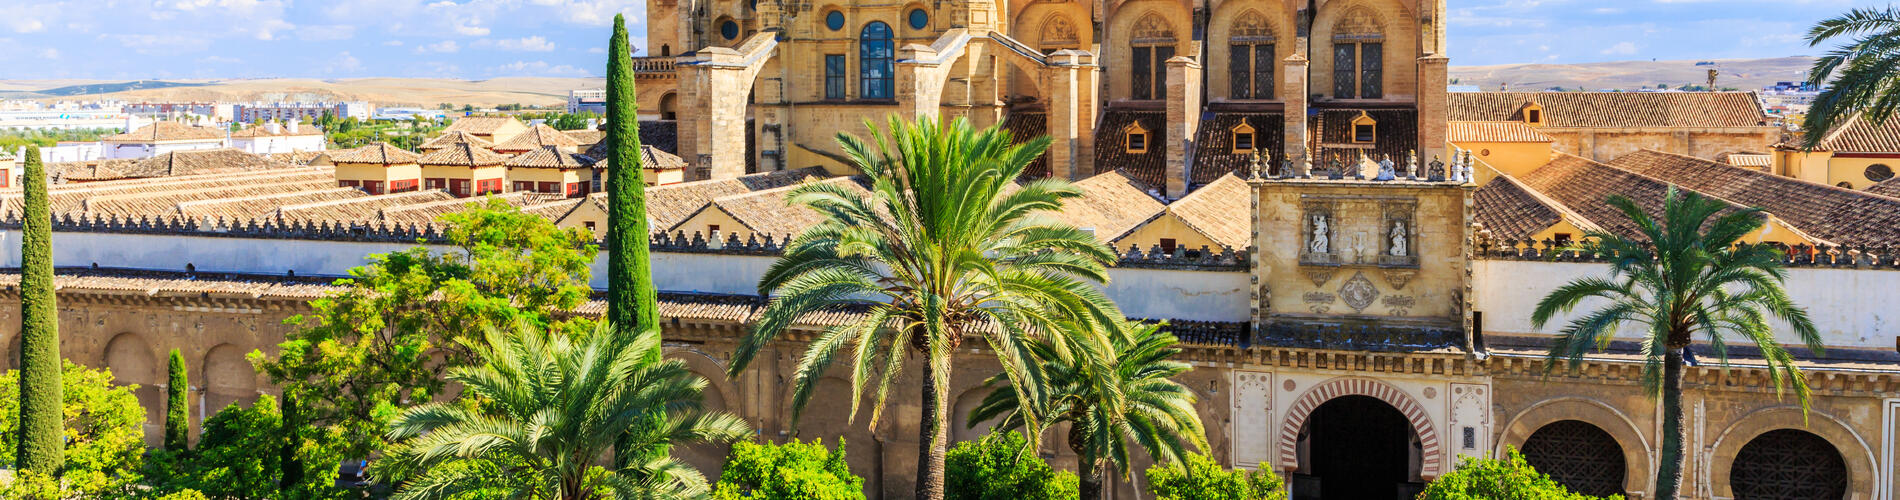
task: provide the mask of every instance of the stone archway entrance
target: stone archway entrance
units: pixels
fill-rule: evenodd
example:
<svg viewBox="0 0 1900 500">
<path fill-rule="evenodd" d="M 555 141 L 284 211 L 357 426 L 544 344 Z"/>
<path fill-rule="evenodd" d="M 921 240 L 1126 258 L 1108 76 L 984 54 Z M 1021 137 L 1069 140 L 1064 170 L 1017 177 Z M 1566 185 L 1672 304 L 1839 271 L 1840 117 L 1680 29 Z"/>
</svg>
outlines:
<svg viewBox="0 0 1900 500">
<path fill-rule="evenodd" d="M 1848 483 L 1847 467 L 1840 451 L 1826 439 L 1806 431 L 1795 429 L 1778 429 L 1761 434 L 1744 445 L 1736 455 L 1730 471 L 1730 484 L 1736 499 L 1844 499 Z"/>
<path fill-rule="evenodd" d="M 1301 468 L 1293 476 L 1293 496 L 1294 500 L 1407 499 L 1415 497 L 1423 485 L 1419 478 L 1422 451 L 1413 424 L 1404 413 L 1382 400 L 1366 395 L 1345 395 L 1325 402 L 1313 410 L 1302 427 L 1298 439 Z"/>
</svg>

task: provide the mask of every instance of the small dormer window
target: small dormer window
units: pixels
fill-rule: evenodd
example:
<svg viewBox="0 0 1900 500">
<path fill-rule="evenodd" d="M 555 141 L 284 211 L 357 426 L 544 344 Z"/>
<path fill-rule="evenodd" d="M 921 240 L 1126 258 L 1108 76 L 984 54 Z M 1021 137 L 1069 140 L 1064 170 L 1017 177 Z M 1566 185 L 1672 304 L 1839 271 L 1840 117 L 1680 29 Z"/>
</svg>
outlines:
<svg viewBox="0 0 1900 500">
<path fill-rule="evenodd" d="M 1255 129 L 1250 126 L 1244 119 L 1240 124 L 1231 129 L 1233 142 L 1233 153 L 1238 154 L 1250 154 L 1254 152 L 1256 138 Z"/>
<path fill-rule="evenodd" d="M 1132 125 L 1127 129 L 1125 141 L 1126 148 L 1126 152 L 1133 154 L 1139 154 L 1147 152 L 1148 140 L 1148 131 L 1137 122 Z"/>
<path fill-rule="evenodd" d="M 1534 102 L 1526 105 L 1522 115 L 1526 124 L 1534 126 L 1541 126 L 1543 122 L 1542 106 Z"/>
<path fill-rule="evenodd" d="M 1352 120 L 1351 125 L 1352 139 L 1352 143 L 1359 144 L 1370 144 L 1376 142 L 1376 120 L 1372 119 L 1369 115 L 1362 111 L 1360 115 Z"/>
</svg>

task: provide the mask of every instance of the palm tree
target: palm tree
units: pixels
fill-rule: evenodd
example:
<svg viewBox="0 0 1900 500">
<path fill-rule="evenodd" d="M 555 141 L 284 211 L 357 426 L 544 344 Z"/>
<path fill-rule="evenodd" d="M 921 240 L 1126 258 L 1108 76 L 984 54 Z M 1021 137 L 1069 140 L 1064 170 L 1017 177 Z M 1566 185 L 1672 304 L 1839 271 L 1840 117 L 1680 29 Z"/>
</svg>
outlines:
<svg viewBox="0 0 1900 500">
<path fill-rule="evenodd" d="M 1726 366 L 1727 339 L 1738 338 L 1755 344 L 1766 362 L 1768 375 L 1779 396 L 1785 384 L 1792 386 L 1805 413 L 1809 403 L 1809 389 L 1791 354 L 1782 347 L 1768 321 L 1770 315 L 1788 324 L 1811 351 L 1822 352 L 1821 339 L 1804 309 L 1794 304 L 1782 287 L 1786 275 L 1779 250 L 1768 245 L 1739 243 L 1740 239 L 1762 227 L 1765 219 L 1758 208 L 1721 213 L 1728 205 L 1692 192 L 1680 193 L 1672 186 L 1666 194 L 1661 221 L 1656 220 L 1626 197 L 1612 196 L 1607 200 L 1635 225 L 1641 236 L 1628 237 L 1592 230 L 1573 250 L 1610 259 L 1610 276 L 1580 278 L 1560 287 L 1541 300 L 1532 315 L 1533 325 L 1540 329 L 1557 314 L 1566 313 L 1588 298 L 1608 301 L 1602 307 L 1569 321 L 1554 339 L 1544 369 L 1553 371 L 1560 359 L 1567 359 L 1571 370 L 1578 369 L 1587 350 L 1607 348 L 1621 325 L 1638 325 L 1642 327 L 1643 387 L 1652 398 L 1660 396 L 1664 424 L 1655 498 L 1677 498 L 1684 454 L 1681 390 L 1684 355 L 1698 333 L 1705 337 L 1711 352 Z"/>
<path fill-rule="evenodd" d="M 1025 413 L 1020 404 L 1023 399 L 1005 377 L 993 377 L 987 384 L 997 386 L 969 416 L 969 426 L 1000 418 L 998 428 L 1014 430 L 1029 424 L 1028 413 L 1039 414 L 1044 425 L 1069 422 L 1068 446 L 1079 457 L 1077 473 L 1081 480 L 1081 499 L 1090 500 L 1101 497 L 1105 473 L 1110 465 L 1126 477 L 1130 469 L 1129 443 L 1134 443 L 1158 463 L 1182 463 L 1188 445 L 1210 450 L 1195 405 L 1197 398 L 1190 389 L 1170 379 L 1191 369 L 1190 365 L 1169 359 L 1181 351 L 1175 347 L 1177 339 L 1154 324 L 1128 324 L 1128 336 L 1113 335 L 1105 348 L 1089 348 L 1085 356 L 1103 358 L 1107 369 L 1054 355 L 1054 347 L 1044 342 L 1032 343 L 1032 352 L 1042 361 L 1048 385 L 1040 405 Z"/>
<path fill-rule="evenodd" d="M 1838 38 L 1853 37 L 1851 41 L 1834 49 L 1815 61 L 1810 70 L 1809 81 L 1819 84 L 1826 83 L 1826 89 L 1815 98 L 1803 122 L 1805 148 L 1814 148 L 1827 133 L 1858 114 L 1875 125 L 1884 123 L 1900 106 L 1900 63 L 1900 9 L 1890 6 L 1884 8 L 1855 8 L 1839 16 L 1821 21 L 1811 28 L 1806 38 L 1812 47 Z"/>
<path fill-rule="evenodd" d="M 615 470 L 602 467 L 618 437 L 636 450 L 657 449 L 679 442 L 730 443 L 752 432 L 743 420 L 729 414 L 701 411 L 701 393 L 707 383 L 676 360 L 650 361 L 645 355 L 662 340 L 657 330 L 640 331 L 630 340 L 603 324 L 585 338 L 571 339 L 562 333 L 528 331 L 513 335 L 488 331 L 483 345 L 475 347 L 485 364 L 452 369 L 447 378 L 466 387 L 462 401 L 431 403 L 408 410 L 389 424 L 388 439 L 399 443 L 376 469 L 379 479 L 407 478 L 395 496 L 399 499 L 439 499 L 491 493 L 502 497 L 547 500 L 694 498 L 707 494 L 706 480 L 695 470 L 660 453 L 646 453 Z"/>
<path fill-rule="evenodd" d="M 1040 388 L 1026 341 L 1077 324 L 1094 333 L 1119 328 L 1120 310 L 1090 282 L 1104 282 L 1115 254 L 1090 234 L 1036 215 L 1059 210 L 1063 199 L 1079 196 L 1079 191 L 1062 181 L 1044 180 L 1016 185 L 1024 167 L 1049 146 L 1045 136 L 1014 146 L 1009 133 L 993 128 L 977 131 L 961 118 L 946 125 L 929 119 L 913 124 L 892 116 L 887 137 L 872 127 L 872 145 L 845 132 L 836 140 L 872 184 L 868 195 L 828 182 L 798 187 L 790 199 L 823 214 L 824 220 L 795 238 L 759 283 L 761 294 L 776 297 L 768 304 L 755 328 L 738 347 L 729 373 L 737 376 L 764 345 L 806 314 L 843 305 L 863 313 L 849 324 L 828 328 L 812 341 L 795 371 L 793 401 L 795 425 L 814 385 L 841 350 L 849 348 L 853 390 L 850 416 L 854 420 L 865 386 L 875 384 L 875 402 L 869 421 L 876 427 L 893 378 L 902 372 L 906 347 L 922 356 L 922 417 L 916 499 L 942 499 L 951 354 L 969 334 L 983 337 L 1014 384 Z M 1053 342 L 1066 355 L 1067 342 Z"/>
</svg>

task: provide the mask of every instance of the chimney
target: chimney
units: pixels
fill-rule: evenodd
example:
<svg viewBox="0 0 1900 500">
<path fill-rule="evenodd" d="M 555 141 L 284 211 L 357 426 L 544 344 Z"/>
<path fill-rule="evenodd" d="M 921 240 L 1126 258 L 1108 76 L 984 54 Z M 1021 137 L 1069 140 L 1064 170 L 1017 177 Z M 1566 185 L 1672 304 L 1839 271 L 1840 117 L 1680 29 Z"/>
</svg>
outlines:
<svg viewBox="0 0 1900 500">
<path fill-rule="evenodd" d="M 298 133 L 299 129 L 300 121 L 298 120 L 293 120 L 288 122 L 287 127 L 287 132 L 294 135 L 294 134 Z"/>
<path fill-rule="evenodd" d="M 266 125 L 268 132 L 272 135 L 282 134 L 282 126 L 281 122 L 273 121 Z"/>
</svg>

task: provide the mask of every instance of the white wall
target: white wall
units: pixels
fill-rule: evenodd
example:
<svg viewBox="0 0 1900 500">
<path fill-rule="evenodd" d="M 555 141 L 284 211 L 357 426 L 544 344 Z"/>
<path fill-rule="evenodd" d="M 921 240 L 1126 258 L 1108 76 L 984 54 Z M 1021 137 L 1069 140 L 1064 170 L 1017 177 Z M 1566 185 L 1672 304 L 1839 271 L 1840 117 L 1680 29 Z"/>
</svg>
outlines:
<svg viewBox="0 0 1900 500">
<path fill-rule="evenodd" d="M 1786 288 L 1796 303 L 1806 308 L 1828 346 L 1892 349 L 1900 332 L 1900 309 L 1894 306 L 1895 299 L 1900 296 L 1900 271 L 1808 268 L 1789 268 Z M 1530 316 L 1537 303 L 1555 288 L 1579 277 L 1607 274 L 1607 265 L 1600 263 L 1569 263 L 1502 260 L 1475 260 L 1474 265 L 1474 308 L 1483 313 L 1483 327 L 1486 332 L 1513 334 L 1539 333 L 1552 335 L 1570 320 L 1603 304 L 1601 300 L 1584 302 L 1569 314 L 1555 318 L 1541 330 L 1531 327 Z M 1784 344 L 1798 345 L 1800 340 L 1783 327 L 1781 339 Z M 1639 333 L 1626 327 L 1619 335 L 1636 338 Z"/>
<path fill-rule="evenodd" d="M 195 271 L 282 275 L 293 270 L 298 276 L 343 276 L 350 268 L 366 263 L 365 255 L 407 249 L 412 244 L 218 237 L 212 236 L 61 232 L 54 234 L 55 266 L 90 266 L 175 271 L 183 271 L 189 263 Z M 1111 268 L 1111 282 L 1104 286 L 1106 293 L 1120 305 L 1128 316 L 1140 318 L 1243 322 L 1249 320 L 1249 275 L 1244 272 L 1221 272 Z M 756 295 L 758 280 L 777 257 L 720 254 L 654 252 L 651 259 L 654 282 L 664 291 Z M 0 248 L 5 252 L 0 266 L 18 267 L 20 254 L 19 231 L 0 231 Z M 602 251 L 591 267 L 591 286 L 601 290 L 607 286 L 607 255 Z M 432 246 L 442 252 L 450 247 Z"/>
</svg>

